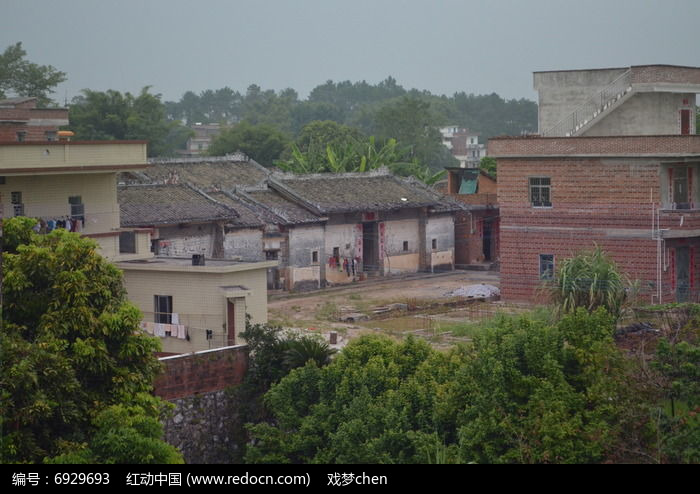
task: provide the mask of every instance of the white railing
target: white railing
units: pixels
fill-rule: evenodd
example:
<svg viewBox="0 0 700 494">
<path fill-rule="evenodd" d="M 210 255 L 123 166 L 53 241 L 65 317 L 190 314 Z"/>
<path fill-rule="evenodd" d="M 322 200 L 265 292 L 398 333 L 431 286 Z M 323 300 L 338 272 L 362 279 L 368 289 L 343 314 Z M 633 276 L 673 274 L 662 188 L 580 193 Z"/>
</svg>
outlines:
<svg viewBox="0 0 700 494">
<path fill-rule="evenodd" d="M 626 94 L 632 90 L 631 83 L 631 71 L 629 69 L 622 74 L 596 94 L 579 106 L 573 112 L 546 131 L 542 135 L 549 137 L 568 137 L 576 135 L 576 133 L 602 113 L 610 108 L 616 102 Z"/>
</svg>

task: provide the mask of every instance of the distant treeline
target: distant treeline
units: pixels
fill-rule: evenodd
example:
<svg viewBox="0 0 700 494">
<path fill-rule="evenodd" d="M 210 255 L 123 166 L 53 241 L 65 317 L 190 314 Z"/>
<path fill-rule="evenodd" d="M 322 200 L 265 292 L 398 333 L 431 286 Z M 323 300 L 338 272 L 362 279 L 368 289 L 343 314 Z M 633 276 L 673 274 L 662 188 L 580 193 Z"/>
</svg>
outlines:
<svg viewBox="0 0 700 494">
<path fill-rule="evenodd" d="M 300 99 L 297 92 L 290 88 L 279 91 L 263 90 L 259 85 L 251 85 L 244 94 L 227 87 L 215 90 L 206 90 L 198 94 L 188 90 L 179 101 L 164 102 L 168 118 L 185 122 L 190 125 L 197 122 L 206 123 L 233 123 L 244 121 L 254 124 L 269 124 L 292 137 L 296 137 L 308 122 L 330 120 L 356 128 L 368 135 L 378 135 L 382 131 L 376 117 L 383 107 L 394 104 L 406 97 L 428 103 L 429 121 L 435 125 L 456 125 L 480 133 L 483 141 L 495 135 L 519 135 L 524 132 L 535 132 L 537 128 L 537 106 L 535 102 L 524 99 L 505 100 L 496 94 L 478 95 L 459 92 L 449 97 L 415 89 L 406 90 L 391 76 L 375 85 L 365 82 L 337 82 L 329 81 L 314 88 L 305 100 Z"/>
</svg>

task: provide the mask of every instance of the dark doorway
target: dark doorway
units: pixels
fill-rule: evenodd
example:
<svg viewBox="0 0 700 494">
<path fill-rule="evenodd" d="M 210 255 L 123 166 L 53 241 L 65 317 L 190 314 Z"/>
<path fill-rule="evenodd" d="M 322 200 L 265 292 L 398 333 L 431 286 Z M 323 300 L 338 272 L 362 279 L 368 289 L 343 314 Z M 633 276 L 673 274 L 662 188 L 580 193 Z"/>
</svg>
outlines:
<svg viewBox="0 0 700 494">
<path fill-rule="evenodd" d="M 227 346 L 235 345 L 235 311 L 234 304 L 231 300 L 227 300 Z"/>
<path fill-rule="evenodd" d="M 681 135 L 689 135 L 691 126 L 691 110 L 682 109 L 680 112 Z"/>
<path fill-rule="evenodd" d="M 676 257 L 676 298 L 677 302 L 686 302 L 689 300 L 690 290 L 690 278 L 689 247 L 678 247 L 675 249 Z"/>
<path fill-rule="evenodd" d="M 370 223 L 363 223 L 363 243 L 362 247 L 363 257 L 363 270 L 368 273 L 374 273 L 379 270 L 378 259 L 378 242 L 379 238 L 378 229 L 378 225 L 375 221 Z"/>
<path fill-rule="evenodd" d="M 492 247 L 492 231 L 493 233 L 492 223 L 489 221 L 484 221 L 483 234 L 483 253 L 485 261 L 491 261 L 492 257 L 491 255 Z"/>
</svg>

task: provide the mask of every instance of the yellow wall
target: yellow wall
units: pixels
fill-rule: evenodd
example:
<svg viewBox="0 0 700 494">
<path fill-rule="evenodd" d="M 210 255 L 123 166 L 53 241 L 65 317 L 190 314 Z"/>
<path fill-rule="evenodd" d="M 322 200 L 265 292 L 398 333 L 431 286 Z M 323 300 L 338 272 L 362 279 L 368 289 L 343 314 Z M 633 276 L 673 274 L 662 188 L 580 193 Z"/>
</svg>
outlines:
<svg viewBox="0 0 700 494">
<path fill-rule="evenodd" d="M 207 273 L 124 269 L 124 280 L 128 298 L 142 310 L 144 321 L 154 321 L 154 295 L 172 296 L 173 312 L 179 314 L 181 324 L 188 326 L 191 340 L 187 341 L 172 337 L 161 338 L 164 352 L 189 352 L 224 346 L 226 346 L 226 292 L 220 287 L 242 285 L 251 293 L 243 298 L 235 298 L 236 333 L 236 344 L 245 343 L 237 334 L 245 330 L 245 314 L 250 313 L 252 323 L 267 323 L 267 305 L 266 268 L 231 273 Z M 213 329 L 214 339 L 206 340 L 206 329 Z"/>
<path fill-rule="evenodd" d="M 30 168 L 48 173 L 57 168 L 83 166 L 147 164 L 146 143 L 104 143 L 98 144 L 44 143 L 33 145 L 26 144 L 20 145 L 0 146 L 0 173 L 4 170 L 21 169 Z"/>
<path fill-rule="evenodd" d="M 69 196 L 81 196 L 85 212 L 85 224 L 82 233 L 98 233 L 110 231 L 119 227 L 119 209 L 116 193 L 116 173 L 96 173 L 89 174 L 38 175 L 34 176 L 7 176 L 4 184 L 0 185 L 0 195 L 5 217 L 12 216 L 11 192 L 21 192 L 24 205 L 24 215 L 30 217 L 56 218 L 69 215 L 71 210 L 68 200 Z"/>
<path fill-rule="evenodd" d="M 417 272 L 419 268 L 419 253 L 413 254 L 398 255 L 385 257 L 384 262 L 384 267 L 385 273 L 392 274 L 397 274 L 411 272 Z"/>
</svg>

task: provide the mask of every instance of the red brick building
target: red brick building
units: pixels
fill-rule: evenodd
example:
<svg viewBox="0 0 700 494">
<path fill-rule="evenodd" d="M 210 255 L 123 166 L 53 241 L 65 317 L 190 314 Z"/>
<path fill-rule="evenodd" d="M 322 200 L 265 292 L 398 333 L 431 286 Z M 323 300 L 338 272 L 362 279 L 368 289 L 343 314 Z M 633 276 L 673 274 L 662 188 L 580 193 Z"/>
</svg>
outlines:
<svg viewBox="0 0 700 494">
<path fill-rule="evenodd" d="M 499 210 L 497 200 L 497 183 L 492 177 L 479 169 L 459 168 L 447 168 L 447 182 L 444 192 L 466 205 L 467 209 L 455 213 L 455 267 L 461 268 L 480 263 L 497 263 L 499 258 Z"/>
<path fill-rule="evenodd" d="M 0 100 L 0 141 L 28 142 L 41 141 L 57 141 L 57 132 L 60 126 L 68 125 L 68 109 L 62 108 L 37 108 L 37 98 L 20 97 Z"/>
<path fill-rule="evenodd" d="M 700 300 L 700 135 L 690 134 L 688 120 L 695 121 L 695 95 L 687 93 L 700 92 L 700 69 L 661 66 L 600 71 L 568 71 L 535 75 L 536 85 L 549 106 L 540 110 L 540 132 L 549 136 L 492 138 L 489 143 L 490 155 L 497 159 L 499 180 L 501 287 L 502 298 L 509 300 L 535 300 L 539 298 L 538 288 L 549 279 L 560 261 L 598 244 L 632 280 L 638 280 L 643 295 L 647 301 Z M 627 76 L 620 93 L 604 96 L 611 83 L 597 81 L 603 86 L 590 89 L 587 102 L 576 107 L 577 116 L 568 115 L 556 123 L 554 101 L 566 97 L 566 83 L 578 81 L 577 91 L 585 86 L 580 80 L 600 79 L 605 71 L 611 71 L 612 83 Z M 583 117 L 586 105 L 596 98 L 601 104 L 587 118 Z M 554 125 L 543 131 L 543 117 Z"/>
</svg>

